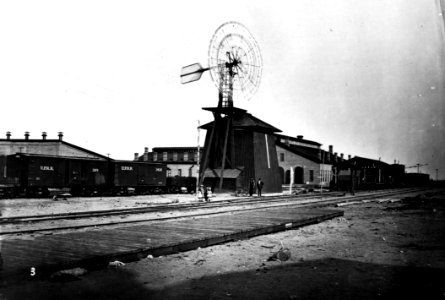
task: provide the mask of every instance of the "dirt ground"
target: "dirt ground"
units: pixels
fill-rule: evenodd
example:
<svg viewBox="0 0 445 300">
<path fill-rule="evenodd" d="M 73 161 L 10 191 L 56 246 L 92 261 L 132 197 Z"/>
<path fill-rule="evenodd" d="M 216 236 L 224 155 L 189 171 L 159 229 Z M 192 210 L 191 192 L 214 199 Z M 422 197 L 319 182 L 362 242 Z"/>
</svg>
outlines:
<svg viewBox="0 0 445 300">
<path fill-rule="evenodd" d="M 148 258 L 118 267 L 111 267 L 101 270 L 90 270 L 85 275 L 73 277 L 22 282 L 0 289 L 0 299 L 406 299 L 445 299 L 445 193 L 426 197 L 407 198 L 402 201 L 378 203 L 374 202 L 343 206 L 344 217 L 297 229 L 161 257 Z M 281 248 L 281 243 L 290 250 L 291 258 L 285 261 L 268 261 L 269 257 Z"/>
</svg>

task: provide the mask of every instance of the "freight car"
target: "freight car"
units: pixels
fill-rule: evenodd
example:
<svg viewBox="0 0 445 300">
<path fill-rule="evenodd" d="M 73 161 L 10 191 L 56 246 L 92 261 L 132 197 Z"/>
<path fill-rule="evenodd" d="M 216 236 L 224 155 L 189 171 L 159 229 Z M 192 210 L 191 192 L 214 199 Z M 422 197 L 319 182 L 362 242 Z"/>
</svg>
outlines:
<svg viewBox="0 0 445 300">
<path fill-rule="evenodd" d="M 113 194 L 149 194 L 163 192 L 167 191 L 166 180 L 166 175 L 167 169 L 166 164 L 129 161 L 113 161 L 111 164 L 111 177 L 110 179 L 113 183 Z"/>
<path fill-rule="evenodd" d="M 0 197 L 8 197 L 23 196 L 27 197 L 46 196 L 68 192 L 75 196 L 107 195 L 120 194 L 142 194 L 167 191 L 166 164 L 125 161 L 119 161 L 102 159 L 80 158 L 18 153 L 14 155 L 0 156 Z"/>
</svg>

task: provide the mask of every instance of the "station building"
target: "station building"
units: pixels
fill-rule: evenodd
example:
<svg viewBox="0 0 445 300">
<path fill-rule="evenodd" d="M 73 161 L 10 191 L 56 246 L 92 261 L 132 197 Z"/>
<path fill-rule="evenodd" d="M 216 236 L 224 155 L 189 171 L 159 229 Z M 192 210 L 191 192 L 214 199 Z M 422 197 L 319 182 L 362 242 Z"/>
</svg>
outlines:
<svg viewBox="0 0 445 300">
<path fill-rule="evenodd" d="M 344 160 L 343 154 L 339 157 L 333 151 L 333 146 L 329 146 L 329 152 L 321 149 L 321 144 L 317 142 L 305 139 L 300 135 L 294 137 L 278 134 L 276 134 L 276 139 L 277 157 L 279 166 L 281 181 L 282 185 L 287 185 L 291 184 L 296 187 L 328 187 L 336 183 L 336 167 L 338 163 Z"/>
</svg>

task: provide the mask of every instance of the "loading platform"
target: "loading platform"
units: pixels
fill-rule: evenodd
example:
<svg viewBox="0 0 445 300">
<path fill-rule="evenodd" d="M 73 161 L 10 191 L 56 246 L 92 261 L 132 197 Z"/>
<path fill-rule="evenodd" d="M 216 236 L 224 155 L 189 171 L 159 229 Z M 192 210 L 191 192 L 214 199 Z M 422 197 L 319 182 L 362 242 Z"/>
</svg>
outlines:
<svg viewBox="0 0 445 300">
<path fill-rule="evenodd" d="M 280 207 L 214 215 L 198 218 L 189 218 L 161 221 L 154 221 L 115 228 L 107 228 L 78 232 L 62 233 L 37 236 L 28 238 L 6 239 L 0 241 L 0 249 L 3 262 L 0 272 L 1 286 L 11 281 L 26 279 L 30 280 L 47 276 L 55 271 L 77 267 L 100 268 L 107 266 L 109 262 L 116 260 L 126 262 L 138 260 L 151 255 L 155 257 L 194 249 L 222 243 L 314 224 L 343 215 L 343 211 L 338 210 L 290 207 Z"/>
</svg>

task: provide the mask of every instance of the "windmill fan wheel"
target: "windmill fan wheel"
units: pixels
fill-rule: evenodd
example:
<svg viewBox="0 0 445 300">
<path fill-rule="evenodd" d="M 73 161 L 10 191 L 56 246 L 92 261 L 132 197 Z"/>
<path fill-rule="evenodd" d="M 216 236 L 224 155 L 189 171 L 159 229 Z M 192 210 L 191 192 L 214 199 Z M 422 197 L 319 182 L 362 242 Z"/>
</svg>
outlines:
<svg viewBox="0 0 445 300">
<path fill-rule="evenodd" d="M 221 25 L 215 32 L 211 40 L 209 48 L 209 64 L 211 77 L 217 88 L 221 90 L 225 88 L 224 81 L 230 77 L 230 89 L 236 97 L 242 96 L 247 101 L 258 90 L 261 78 L 262 70 L 262 60 L 260 50 L 256 41 L 245 26 L 237 22 L 228 22 Z"/>
</svg>

